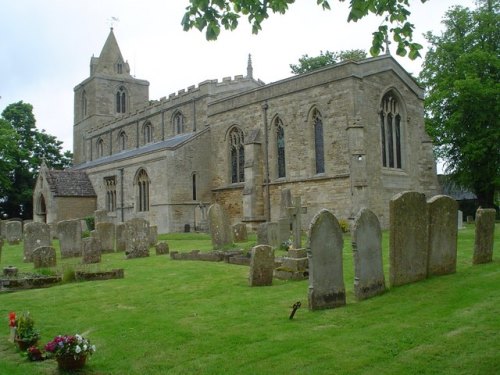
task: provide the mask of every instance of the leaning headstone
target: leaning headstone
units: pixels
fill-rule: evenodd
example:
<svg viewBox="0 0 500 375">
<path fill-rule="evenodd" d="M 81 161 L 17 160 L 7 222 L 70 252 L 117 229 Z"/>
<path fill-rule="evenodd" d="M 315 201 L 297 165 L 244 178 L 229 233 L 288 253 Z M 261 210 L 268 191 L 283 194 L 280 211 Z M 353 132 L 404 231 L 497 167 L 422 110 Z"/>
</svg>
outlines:
<svg viewBox="0 0 500 375">
<path fill-rule="evenodd" d="M 238 243 L 239 242 L 245 242 L 248 240 L 247 229 L 245 224 L 243 223 L 237 223 L 232 226 L 233 236 L 234 242 Z"/>
<path fill-rule="evenodd" d="M 23 243 L 24 251 L 24 262 L 33 262 L 32 255 L 35 248 L 43 246 L 51 246 L 51 239 L 50 226 L 47 224 L 39 222 L 32 222 L 24 225 L 24 239 Z"/>
<path fill-rule="evenodd" d="M 110 222 L 99 222 L 95 224 L 96 230 L 101 243 L 101 248 L 103 253 L 109 253 L 115 251 L 115 225 Z"/>
<path fill-rule="evenodd" d="M 428 247 L 428 266 L 427 276 L 451 274 L 456 272 L 457 252 L 457 236 L 458 232 L 457 217 L 458 205 L 456 201 L 449 196 L 437 195 L 428 200 L 428 226 L 429 230 Z"/>
<path fill-rule="evenodd" d="M 21 242 L 22 236 L 22 223 L 19 221 L 15 220 L 13 221 L 8 221 L 5 225 L 5 235 L 7 242 L 11 245 L 19 244 Z"/>
<path fill-rule="evenodd" d="M 464 228 L 463 225 L 463 212 L 460 210 L 458 210 L 457 225 L 458 229 L 462 229 Z"/>
<path fill-rule="evenodd" d="M 259 224 L 257 231 L 257 244 L 269 245 L 274 248 L 279 247 L 280 243 L 279 241 L 278 224 L 274 222 L 267 222 Z"/>
<path fill-rule="evenodd" d="M 98 238 L 93 237 L 89 237 L 82 240 L 82 264 L 101 263 L 102 243 Z"/>
<path fill-rule="evenodd" d="M 53 246 L 41 246 L 34 249 L 32 253 L 32 258 L 34 265 L 34 269 L 43 268 L 54 267 L 57 265 L 56 256 L 56 252 Z"/>
<path fill-rule="evenodd" d="M 384 293 L 385 289 L 385 281 L 383 269 L 382 252 L 382 234 L 380 224 L 378 218 L 371 210 L 364 208 L 357 215 L 354 222 L 352 232 L 352 245 L 354 261 L 354 291 L 357 300 L 363 300 Z"/>
<path fill-rule="evenodd" d="M 223 207 L 216 202 L 209 207 L 208 212 L 208 219 L 209 229 L 211 236 L 212 241 L 213 249 L 220 249 L 232 244 L 232 230 L 230 224 L 229 218 Z"/>
<path fill-rule="evenodd" d="M 251 255 L 249 277 L 249 286 L 267 286 L 272 285 L 273 274 L 274 266 L 274 252 L 271 246 L 267 245 L 258 245 L 253 247 L 251 251 Z"/>
<path fill-rule="evenodd" d="M 416 192 L 404 192 L 395 195 L 390 202 L 390 239 L 389 244 L 390 266 L 390 280 L 391 286 L 398 286 L 422 280 L 427 277 L 428 249 L 427 208 L 426 199 L 424 194 Z"/>
<path fill-rule="evenodd" d="M 155 226 L 150 226 L 149 229 L 150 230 L 149 237 L 149 244 L 150 246 L 154 246 L 157 243 L 158 239 L 158 228 L 155 224 Z"/>
<path fill-rule="evenodd" d="M 323 209 L 312 220 L 309 231 L 309 246 L 308 250 L 309 268 L 309 281 L 308 304 L 310 310 L 315 310 L 333 308 L 345 305 L 346 301 L 345 288 L 343 276 L 343 260 L 342 256 L 343 248 L 343 234 L 337 219 L 330 211 Z"/>
<path fill-rule="evenodd" d="M 496 213 L 495 209 L 481 209 L 481 208 L 476 211 L 476 221 L 475 238 L 473 260 L 473 264 L 479 264 L 492 262 L 493 254 L 495 219 Z"/>
<path fill-rule="evenodd" d="M 164 242 L 159 242 L 155 245 L 156 255 L 160 255 L 169 254 L 169 248 L 168 243 Z"/>
<path fill-rule="evenodd" d="M 60 221 L 57 226 L 58 237 L 60 246 L 61 256 L 62 258 L 77 257 L 81 256 L 81 250 L 82 246 L 81 237 L 81 226 L 79 220 L 67 220 L 63 221 Z"/>
<path fill-rule="evenodd" d="M 130 220 L 126 222 L 126 249 L 125 251 L 127 259 L 142 257 L 149 257 L 149 243 L 150 237 L 149 222 L 143 219 L 139 218 L 135 218 Z"/>
<path fill-rule="evenodd" d="M 126 249 L 126 223 L 119 223 L 115 225 L 116 245 L 116 252 L 124 252 Z"/>
</svg>

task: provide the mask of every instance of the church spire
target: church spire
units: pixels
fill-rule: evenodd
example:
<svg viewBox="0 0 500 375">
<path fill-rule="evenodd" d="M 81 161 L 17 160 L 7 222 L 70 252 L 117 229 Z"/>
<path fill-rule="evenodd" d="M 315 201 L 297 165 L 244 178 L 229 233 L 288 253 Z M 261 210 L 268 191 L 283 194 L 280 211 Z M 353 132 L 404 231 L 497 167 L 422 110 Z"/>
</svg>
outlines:
<svg viewBox="0 0 500 375">
<path fill-rule="evenodd" d="M 252 63 L 251 54 L 248 55 L 247 72 L 247 78 L 253 79 L 253 70 Z"/>
<path fill-rule="evenodd" d="M 110 32 L 98 58 L 93 57 L 91 60 L 91 64 L 93 67 L 90 72 L 94 74 L 97 73 L 111 75 L 123 75 L 130 76 L 130 70 L 127 62 L 125 62 L 120 50 L 119 46 L 113 31 L 113 27 L 111 27 Z"/>
</svg>

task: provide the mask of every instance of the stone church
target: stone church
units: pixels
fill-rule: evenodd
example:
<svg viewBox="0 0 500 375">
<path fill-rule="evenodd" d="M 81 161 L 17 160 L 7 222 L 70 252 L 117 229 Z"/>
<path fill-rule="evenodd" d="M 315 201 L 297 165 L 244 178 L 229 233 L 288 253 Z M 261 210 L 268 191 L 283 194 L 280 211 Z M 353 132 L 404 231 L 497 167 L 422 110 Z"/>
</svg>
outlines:
<svg viewBox="0 0 500 375">
<path fill-rule="evenodd" d="M 74 88 L 74 167 L 66 173 L 83 182 L 85 194 L 74 188 L 74 196 L 59 196 L 54 192 L 68 190 L 56 186 L 43 190 L 43 175 L 57 172 L 42 168 L 34 193 L 34 221 L 55 222 L 61 218 L 82 217 L 94 210 L 106 210 L 109 220 L 119 223 L 137 216 L 146 219 L 162 233 L 201 227 L 206 206 L 217 201 L 229 212 L 232 222 L 244 222 L 253 230 L 259 223 L 277 220 L 280 214 L 281 191 L 287 187 L 295 198 L 300 196 L 303 209 L 303 230 L 320 209 L 328 208 L 339 218 L 352 219 L 363 206 L 376 212 L 384 228 L 388 225 L 389 200 L 396 193 L 407 190 L 421 191 L 429 197 L 439 193 L 431 142 L 424 129 L 423 90 L 389 54 L 356 62 L 348 61 L 268 84 L 254 78 L 250 56 L 245 75 L 205 81 L 156 100 L 150 100 L 148 90 L 149 82 L 132 76 L 111 29 L 100 55 L 90 59 L 90 75 Z M 67 176 L 60 182 L 67 185 Z"/>
</svg>

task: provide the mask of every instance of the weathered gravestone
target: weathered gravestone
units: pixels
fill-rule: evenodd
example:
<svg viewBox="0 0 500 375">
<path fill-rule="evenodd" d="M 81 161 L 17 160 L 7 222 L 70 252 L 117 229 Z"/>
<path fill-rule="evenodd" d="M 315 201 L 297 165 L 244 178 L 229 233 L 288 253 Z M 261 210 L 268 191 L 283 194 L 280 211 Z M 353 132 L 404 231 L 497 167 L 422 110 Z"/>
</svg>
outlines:
<svg viewBox="0 0 500 375">
<path fill-rule="evenodd" d="M 60 246 L 61 256 L 62 258 L 77 257 L 81 256 L 82 241 L 81 237 L 82 237 L 80 221 L 78 220 L 67 220 L 63 221 L 60 221 L 57 226 L 58 237 Z"/>
<path fill-rule="evenodd" d="M 116 246 L 116 252 L 124 252 L 126 249 L 126 223 L 119 223 L 115 225 Z"/>
<path fill-rule="evenodd" d="M 458 232 L 457 217 L 458 205 L 456 201 L 449 196 L 439 195 L 431 198 L 427 201 L 429 235 L 428 242 L 428 257 L 427 276 L 451 274 L 456 272 L 457 250 L 457 236 Z"/>
<path fill-rule="evenodd" d="M 154 246 L 157 243 L 158 239 L 158 228 L 155 224 L 155 226 L 150 226 L 149 229 L 150 230 L 149 237 L 149 244 L 150 246 Z"/>
<path fill-rule="evenodd" d="M 19 244 L 21 241 L 23 235 L 22 234 L 22 224 L 20 221 L 14 220 L 16 221 L 8 221 L 5 225 L 5 236 L 7 241 L 10 245 Z"/>
<path fill-rule="evenodd" d="M 457 225 L 458 229 L 462 229 L 464 228 L 463 225 L 463 212 L 460 210 L 458 210 L 458 216 Z"/>
<path fill-rule="evenodd" d="M 290 215 L 292 224 L 293 240 L 293 248 L 297 249 L 302 248 L 302 241 L 301 237 L 302 233 L 301 226 L 301 214 L 307 212 L 307 208 L 301 206 L 301 200 L 300 196 L 295 198 L 293 207 L 288 207 L 288 211 Z"/>
<path fill-rule="evenodd" d="M 358 300 L 366 299 L 384 293 L 385 289 L 385 281 L 383 269 L 382 250 L 382 234 L 380 224 L 376 215 L 368 209 L 364 208 L 357 215 L 354 222 L 352 232 L 352 245 L 354 261 L 354 287 L 355 295 Z"/>
<path fill-rule="evenodd" d="M 116 232 L 114 223 L 109 222 L 98 222 L 95 226 L 99 239 L 101 243 L 101 249 L 103 253 L 109 253 L 115 251 L 115 234 Z"/>
<path fill-rule="evenodd" d="M 481 209 L 481 208 L 476 211 L 476 219 L 475 238 L 473 260 L 473 264 L 479 264 L 492 262 L 493 254 L 495 219 L 496 213 L 495 209 Z"/>
<path fill-rule="evenodd" d="M 258 245 L 253 247 L 251 251 L 251 255 L 249 277 L 249 286 L 267 286 L 272 285 L 273 274 L 274 268 L 274 252 L 272 247 L 268 245 Z"/>
<path fill-rule="evenodd" d="M 54 267 L 57 265 L 55 248 L 51 246 L 41 246 L 34 249 L 32 253 L 32 260 L 34 264 L 34 268 L 41 268 Z"/>
<path fill-rule="evenodd" d="M 6 220 L 0 220 L 0 238 L 4 238 L 5 236 L 5 226 L 7 222 Z"/>
<path fill-rule="evenodd" d="M 108 213 L 106 210 L 95 210 L 94 213 L 95 225 L 99 223 L 106 222 L 110 221 L 109 220 Z"/>
<path fill-rule="evenodd" d="M 281 190 L 280 212 L 280 216 L 278 220 L 279 239 L 279 243 L 282 244 L 286 242 L 290 239 L 291 235 L 292 223 L 292 219 L 289 212 L 289 208 L 293 206 L 292 199 L 291 191 L 288 187 Z"/>
<path fill-rule="evenodd" d="M 2 250 L 4 242 L 2 238 L 0 236 L 0 263 L 1 261 Z"/>
<path fill-rule="evenodd" d="M 126 222 L 126 232 L 125 236 L 126 240 L 126 258 L 129 259 L 141 257 L 145 257 L 149 256 L 149 247 L 150 237 L 149 222 L 143 219 L 139 218 L 135 218 L 130 220 Z"/>
<path fill-rule="evenodd" d="M 169 247 L 168 243 L 164 242 L 159 242 L 155 245 L 156 255 L 160 255 L 169 254 Z"/>
<path fill-rule="evenodd" d="M 24 262 L 32 262 L 32 254 L 34 249 L 38 247 L 45 246 L 51 246 L 51 239 L 50 226 L 47 224 L 39 222 L 32 222 L 24 225 L 24 239 L 23 243 L 24 251 Z"/>
<path fill-rule="evenodd" d="M 101 261 L 102 246 L 102 242 L 99 238 L 93 237 L 89 237 L 82 240 L 82 264 L 100 263 Z M 98 223 L 101 224 L 103 223 Z"/>
<path fill-rule="evenodd" d="M 307 279 L 309 275 L 308 268 L 308 262 L 307 253 L 306 249 L 289 249 L 286 256 L 283 257 L 281 265 L 274 270 L 274 276 L 279 279 L 288 280 L 302 280 Z"/>
<path fill-rule="evenodd" d="M 395 195 L 391 200 L 389 205 L 390 215 L 390 239 L 389 244 L 390 266 L 390 280 L 391 286 L 398 286 L 422 280 L 427 277 L 428 252 L 427 205 L 425 195 L 417 192 L 404 192 Z"/>
<path fill-rule="evenodd" d="M 223 207 L 216 202 L 209 207 L 208 212 L 208 223 L 212 241 L 213 249 L 220 249 L 232 244 L 232 231 L 229 218 Z"/>
<path fill-rule="evenodd" d="M 278 224 L 274 222 L 267 222 L 259 224 L 257 231 L 257 244 L 261 245 L 268 245 L 274 248 L 278 247 L 280 244 L 279 239 L 278 228 Z"/>
<path fill-rule="evenodd" d="M 343 276 L 343 260 L 342 256 L 343 248 L 343 234 L 337 219 L 330 211 L 323 209 L 312 220 L 309 231 L 309 246 L 308 250 L 309 270 L 309 283 L 308 302 L 310 310 L 315 310 L 333 308 L 345 305 L 346 301 L 345 288 Z"/>
<path fill-rule="evenodd" d="M 246 224 L 242 223 L 237 223 L 232 226 L 233 236 L 234 242 L 246 242 L 248 239 Z"/>
</svg>

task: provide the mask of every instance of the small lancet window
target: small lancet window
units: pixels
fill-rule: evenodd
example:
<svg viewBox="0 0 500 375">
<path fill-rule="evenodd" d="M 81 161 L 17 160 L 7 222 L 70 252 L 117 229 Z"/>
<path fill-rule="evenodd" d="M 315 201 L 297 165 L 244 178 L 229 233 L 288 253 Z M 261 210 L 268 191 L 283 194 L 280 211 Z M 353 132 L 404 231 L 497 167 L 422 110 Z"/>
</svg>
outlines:
<svg viewBox="0 0 500 375">
<path fill-rule="evenodd" d="M 180 134 L 184 132 L 184 117 L 181 112 L 177 112 L 174 116 L 173 121 L 174 133 L 176 134 Z"/>
<path fill-rule="evenodd" d="M 280 118 L 276 118 L 275 122 L 276 138 L 276 143 L 277 165 L 277 177 L 282 178 L 286 176 L 285 161 L 285 142 L 284 129 L 283 124 Z"/>
<path fill-rule="evenodd" d="M 126 113 L 126 94 L 125 89 L 122 85 L 117 92 L 116 95 L 116 112 L 119 113 Z"/>
<path fill-rule="evenodd" d="M 312 114 L 312 121 L 314 129 L 314 136 L 315 158 L 315 170 L 316 174 L 325 173 L 324 149 L 323 126 L 322 117 L 320 112 L 315 108 Z"/>
<path fill-rule="evenodd" d="M 142 212 L 149 211 L 149 190 L 150 182 L 147 173 L 143 168 L 138 173 L 136 182 L 137 188 L 137 211 Z"/>
<path fill-rule="evenodd" d="M 148 122 L 144 125 L 143 130 L 143 134 L 144 144 L 147 144 L 152 142 L 153 138 L 153 131 L 152 126 L 150 122 Z"/>
<path fill-rule="evenodd" d="M 244 182 L 244 165 L 245 161 L 244 148 L 244 135 L 242 130 L 236 127 L 235 127 L 230 131 L 229 136 L 230 157 L 231 163 L 230 167 L 231 169 L 231 182 L 234 183 L 240 182 Z"/>
</svg>

